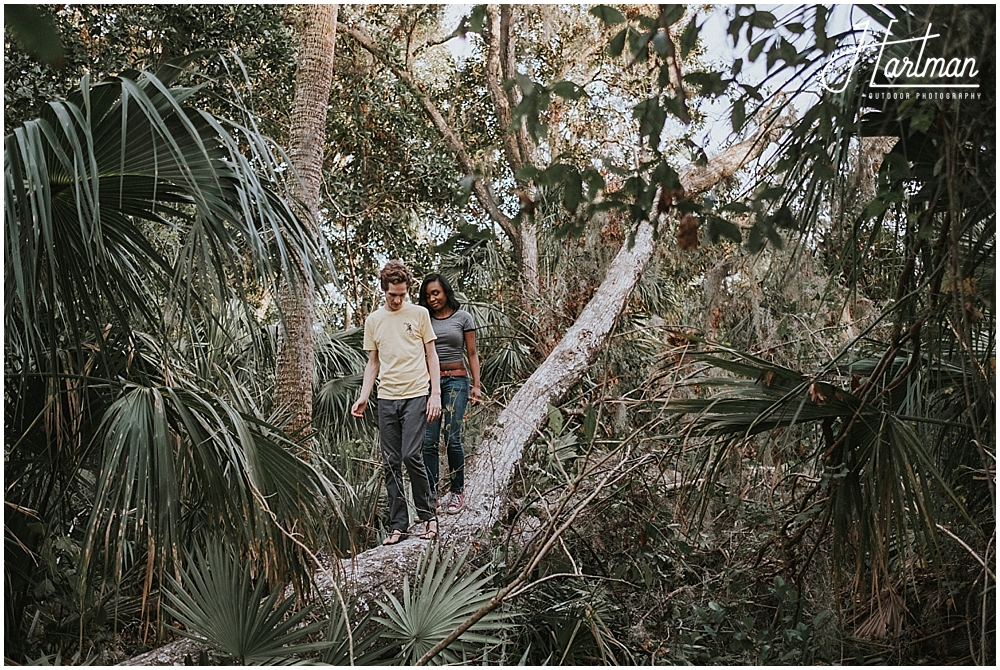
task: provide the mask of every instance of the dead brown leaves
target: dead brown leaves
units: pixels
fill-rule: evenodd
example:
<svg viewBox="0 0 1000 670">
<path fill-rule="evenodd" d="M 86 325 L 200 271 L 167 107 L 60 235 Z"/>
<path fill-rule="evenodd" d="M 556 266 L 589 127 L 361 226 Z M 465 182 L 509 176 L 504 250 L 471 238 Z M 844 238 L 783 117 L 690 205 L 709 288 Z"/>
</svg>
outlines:
<svg viewBox="0 0 1000 670">
<path fill-rule="evenodd" d="M 698 231 L 700 224 L 700 219 L 689 213 L 683 215 L 678 226 L 677 239 L 678 247 L 682 250 L 690 250 L 697 249 L 699 245 Z"/>
</svg>

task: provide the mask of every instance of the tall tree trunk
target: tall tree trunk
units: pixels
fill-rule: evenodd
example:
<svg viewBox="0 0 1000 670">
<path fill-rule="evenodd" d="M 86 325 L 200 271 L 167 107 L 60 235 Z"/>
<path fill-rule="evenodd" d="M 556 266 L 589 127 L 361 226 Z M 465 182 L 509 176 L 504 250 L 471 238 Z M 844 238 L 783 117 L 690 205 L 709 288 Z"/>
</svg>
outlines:
<svg viewBox="0 0 1000 670">
<path fill-rule="evenodd" d="M 299 51 L 295 93 L 291 113 L 291 124 L 288 154 L 300 180 L 292 182 L 297 214 L 308 223 L 312 236 L 319 238 L 318 220 L 327 114 L 332 80 L 338 5 L 316 5 L 304 5 L 302 16 L 303 26 Z M 307 433 L 312 417 L 314 288 L 306 259 L 298 259 L 301 282 L 282 281 L 278 299 L 285 326 L 279 347 L 276 372 L 275 405 L 291 416 L 287 429 L 289 433 Z"/>
<path fill-rule="evenodd" d="M 538 227 L 532 219 L 533 215 L 524 215 L 519 227 L 520 247 L 518 258 L 520 267 L 522 292 L 526 300 L 530 300 L 537 295 L 539 288 L 539 266 Z"/>
<path fill-rule="evenodd" d="M 509 169 L 514 176 L 524 167 L 534 162 L 535 146 L 528 134 L 523 118 L 515 121 L 512 112 L 521 101 L 521 94 L 518 85 L 511 85 L 505 91 L 505 83 L 517 74 L 515 57 L 517 37 L 512 30 L 514 8 L 509 5 L 487 5 L 486 14 L 488 18 L 488 53 L 485 77 L 499 124 L 499 131 Z M 518 236 L 511 240 L 516 250 L 516 259 L 520 268 L 521 285 L 527 301 L 531 302 L 539 287 L 539 275 L 538 227 L 529 215 L 514 223 Z M 532 191 L 530 182 L 515 178 L 518 188 L 528 193 Z"/>
</svg>

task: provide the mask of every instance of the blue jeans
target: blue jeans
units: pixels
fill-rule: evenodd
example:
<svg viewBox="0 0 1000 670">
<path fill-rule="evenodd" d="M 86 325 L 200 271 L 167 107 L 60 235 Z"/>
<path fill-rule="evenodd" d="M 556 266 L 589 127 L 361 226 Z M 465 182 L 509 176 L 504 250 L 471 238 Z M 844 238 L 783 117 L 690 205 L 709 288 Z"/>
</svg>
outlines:
<svg viewBox="0 0 1000 670">
<path fill-rule="evenodd" d="M 432 494 L 436 494 L 438 488 L 439 470 L 439 461 L 438 444 L 443 431 L 447 454 L 450 473 L 450 492 L 458 494 L 464 491 L 464 462 L 465 458 L 462 440 L 462 429 L 470 388 L 467 375 L 457 377 L 443 377 L 441 381 L 442 415 L 438 420 L 427 424 L 423 444 L 423 456 Z"/>
</svg>

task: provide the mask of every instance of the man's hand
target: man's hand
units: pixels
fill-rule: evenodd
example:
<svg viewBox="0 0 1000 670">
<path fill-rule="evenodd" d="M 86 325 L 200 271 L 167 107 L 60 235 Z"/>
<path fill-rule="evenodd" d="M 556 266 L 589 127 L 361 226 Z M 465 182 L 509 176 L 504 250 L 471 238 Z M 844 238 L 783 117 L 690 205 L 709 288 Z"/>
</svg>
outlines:
<svg viewBox="0 0 1000 670">
<path fill-rule="evenodd" d="M 367 407 L 368 402 L 368 398 L 362 397 L 357 400 L 354 404 L 351 409 L 351 414 L 356 417 L 362 418 Z"/>
<path fill-rule="evenodd" d="M 352 407 L 350 412 L 354 417 L 361 418 L 364 414 L 368 404 L 368 400 L 374 388 L 376 379 L 380 370 L 380 362 L 377 350 L 370 350 L 369 356 L 364 373 L 363 382 L 359 397 Z"/>
<path fill-rule="evenodd" d="M 431 423 L 437 420 L 441 417 L 441 398 L 440 393 L 433 393 L 433 391 L 428 398 L 426 410 L 427 418 L 427 422 Z"/>
</svg>

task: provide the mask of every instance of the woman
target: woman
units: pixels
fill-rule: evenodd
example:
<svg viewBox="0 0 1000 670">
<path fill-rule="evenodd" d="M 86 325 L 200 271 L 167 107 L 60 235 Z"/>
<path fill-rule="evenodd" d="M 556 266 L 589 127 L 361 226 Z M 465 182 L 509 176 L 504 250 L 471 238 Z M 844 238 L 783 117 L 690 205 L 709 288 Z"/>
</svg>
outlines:
<svg viewBox="0 0 1000 670">
<path fill-rule="evenodd" d="M 432 493 L 438 490 L 439 468 L 438 443 L 443 429 L 450 473 L 449 491 L 439 505 L 447 514 L 455 514 L 463 508 L 465 500 L 464 483 L 464 450 L 462 442 L 462 427 L 467 403 L 477 404 L 481 399 L 480 364 L 476 346 L 475 325 L 471 315 L 460 307 L 451 285 L 443 275 L 434 273 L 427 276 L 423 281 L 418 294 L 418 304 L 427 308 L 430 313 L 432 327 L 436 336 L 435 346 L 440 365 L 442 414 L 439 419 L 427 424 L 423 446 L 423 457 Z M 464 361 L 466 353 L 469 365 L 468 371 Z M 471 389 L 469 381 L 470 370 L 472 379 Z"/>
</svg>

